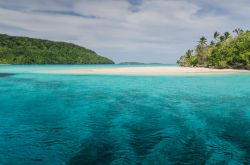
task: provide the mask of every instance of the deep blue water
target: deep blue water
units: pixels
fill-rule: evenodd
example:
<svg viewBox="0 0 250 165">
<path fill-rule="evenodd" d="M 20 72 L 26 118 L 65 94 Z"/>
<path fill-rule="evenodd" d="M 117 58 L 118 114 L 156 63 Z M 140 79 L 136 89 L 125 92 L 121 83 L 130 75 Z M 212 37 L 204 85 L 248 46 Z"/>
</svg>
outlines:
<svg viewBox="0 0 250 165">
<path fill-rule="evenodd" d="M 0 165 L 55 165 L 68 164 L 72 165 L 99 164 L 165 164 L 250 164 L 250 74 L 207 75 L 201 76 L 140 76 L 74 75 L 60 75 L 36 74 L 31 72 L 38 66 L 0 66 L 0 73 L 14 73 L 12 74 L 0 74 Z"/>
</svg>

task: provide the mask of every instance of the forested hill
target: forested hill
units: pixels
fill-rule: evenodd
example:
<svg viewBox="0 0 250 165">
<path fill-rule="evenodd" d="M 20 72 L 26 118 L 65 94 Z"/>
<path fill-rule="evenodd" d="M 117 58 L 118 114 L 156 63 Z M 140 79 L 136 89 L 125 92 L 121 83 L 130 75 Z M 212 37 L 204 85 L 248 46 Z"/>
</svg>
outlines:
<svg viewBox="0 0 250 165">
<path fill-rule="evenodd" d="M 113 64 L 113 61 L 107 58 L 98 55 L 93 51 L 76 45 L 71 43 L 62 42 L 58 42 L 46 40 L 23 37 L 9 36 L 4 34 L 0 34 L 0 64 Z"/>
<path fill-rule="evenodd" d="M 184 55 L 176 62 L 182 66 L 189 66 L 193 67 L 197 66 L 201 67 L 218 68 L 225 68 L 250 69 L 250 31 L 244 31 L 241 29 L 235 29 L 232 33 L 226 32 L 222 34 L 215 32 L 213 36 L 213 39 L 209 44 L 204 36 L 200 38 L 197 46 L 193 49 L 188 50 L 185 55 Z"/>
</svg>

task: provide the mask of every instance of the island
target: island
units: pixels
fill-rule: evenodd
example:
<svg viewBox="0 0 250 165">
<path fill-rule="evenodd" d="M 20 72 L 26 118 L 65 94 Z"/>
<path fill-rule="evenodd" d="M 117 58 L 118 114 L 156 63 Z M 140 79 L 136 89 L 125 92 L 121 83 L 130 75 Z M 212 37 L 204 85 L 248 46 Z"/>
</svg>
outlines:
<svg viewBox="0 0 250 165">
<path fill-rule="evenodd" d="M 0 64 L 114 64 L 113 61 L 105 57 L 99 55 L 93 51 L 77 45 L 70 43 L 53 41 L 31 38 L 27 37 L 11 36 L 4 34 L 0 34 Z"/>
<path fill-rule="evenodd" d="M 201 67 L 212 68 L 223 69 L 227 68 L 232 69 L 250 69 L 250 31 L 245 31 L 238 28 L 234 30 L 233 29 L 233 33 L 226 32 L 221 35 L 219 32 L 215 32 L 213 36 L 214 40 L 212 40 L 208 45 L 206 37 L 202 36 L 198 42 L 199 44 L 193 49 L 188 50 L 177 62 L 180 66 L 193 67 Z"/>
<path fill-rule="evenodd" d="M 121 62 L 118 64 L 125 65 L 165 65 L 162 63 L 149 63 L 135 62 Z"/>
<path fill-rule="evenodd" d="M 146 63 L 136 62 L 121 62 L 118 64 L 125 65 L 141 65 L 142 63 L 142 65 Z"/>
</svg>

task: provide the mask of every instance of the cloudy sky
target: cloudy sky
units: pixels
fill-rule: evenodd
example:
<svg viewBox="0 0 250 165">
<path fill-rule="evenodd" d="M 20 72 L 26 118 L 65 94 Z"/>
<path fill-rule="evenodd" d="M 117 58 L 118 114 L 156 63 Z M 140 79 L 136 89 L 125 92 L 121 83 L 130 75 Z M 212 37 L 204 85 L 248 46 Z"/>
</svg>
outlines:
<svg viewBox="0 0 250 165">
<path fill-rule="evenodd" d="M 72 42 L 91 49 L 102 55 L 110 58 L 116 62 L 127 61 L 150 62 L 173 63 L 189 48 L 193 47 L 201 35 L 203 35 L 210 39 L 214 31 L 224 32 L 225 31 L 231 31 L 237 27 L 244 29 L 249 29 L 250 25 L 250 0 L 0 0 L 0 33 L 4 33 L 12 35 L 30 36 L 40 38 Z"/>
</svg>

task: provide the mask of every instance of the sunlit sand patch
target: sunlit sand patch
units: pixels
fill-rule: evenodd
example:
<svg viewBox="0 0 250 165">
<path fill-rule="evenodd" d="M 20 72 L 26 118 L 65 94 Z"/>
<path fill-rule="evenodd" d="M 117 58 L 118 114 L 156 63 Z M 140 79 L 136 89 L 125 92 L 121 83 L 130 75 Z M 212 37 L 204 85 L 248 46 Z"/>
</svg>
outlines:
<svg viewBox="0 0 250 165">
<path fill-rule="evenodd" d="M 238 73 L 250 73 L 250 71 L 248 70 L 225 69 L 212 69 L 208 68 L 190 67 L 167 66 L 161 66 L 157 67 L 153 66 L 155 67 L 131 67 L 111 68 L 102 68 L 84 69 L 78 68 L 80 69 L 68 69 L 49 71 L 38 71 L 38 73 L 42 73 L 61 74 L 103 74 L 128 75 L 174 75 L 203 74 L 217 74 Z"/>
</svg>

